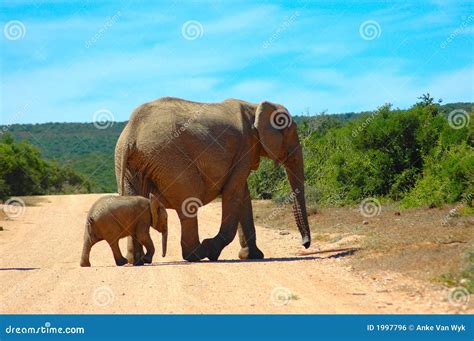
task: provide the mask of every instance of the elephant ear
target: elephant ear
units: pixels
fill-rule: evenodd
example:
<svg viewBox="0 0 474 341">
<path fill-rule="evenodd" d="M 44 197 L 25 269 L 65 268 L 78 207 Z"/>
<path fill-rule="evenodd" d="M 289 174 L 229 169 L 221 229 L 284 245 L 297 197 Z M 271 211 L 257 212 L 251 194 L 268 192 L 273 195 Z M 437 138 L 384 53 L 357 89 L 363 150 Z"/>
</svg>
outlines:
<svg viewBox="0 0 474 341">
<path fill-rule="evenodd" d="M 163 210 L 166 217 L 165 218 L 167 217 L 166 210 L 165 211 L 162 204 L 156 196 L 151 193 L 149 195 L 150 205 L 150 207 L 152 219 L 152 227 L 156 229 L 157 231 L 162 232 L 163 228 Z"/>
<path fill-rule="evenodd" d="M 165 206 L 162 203 L 156 196 L 150 193 L 149 197 L 150 201 L 150 205 L 152 218 L 152 226 L 158 231 L 162 234 L 162 256 L 165 257 L 167 250 L 168 228 L 167 217 L 168 217 Z"/>
<path fill-rule="evenodd" d="M 258 105 L 255 116 L 255 121 L 254 125 L 258 132 L 260 142 L 266 152 L 271 159 L 277 161 L 281 159 L 283 152 L 283 136 L 284 130 L 290 126 L 292 122 L 291 117 L 287 110 L 269 102 L 265 101 Z"/>
</svg>

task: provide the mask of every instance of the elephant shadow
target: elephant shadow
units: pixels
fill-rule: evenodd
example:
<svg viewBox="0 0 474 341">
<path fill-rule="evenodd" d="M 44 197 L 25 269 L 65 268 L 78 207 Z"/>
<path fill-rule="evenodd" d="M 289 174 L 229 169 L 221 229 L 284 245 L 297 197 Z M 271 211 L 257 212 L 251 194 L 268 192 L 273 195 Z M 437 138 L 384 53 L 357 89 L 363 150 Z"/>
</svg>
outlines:
<svg viewBox="0 0 474 341">
<path fill-rule="evenodd" d="M 0 271 L 25 271 L 38 270 L 41 268 L 29 267 L 9 267 L 7 268 L 0 268 Z"/>
<path fill-rule="evenodd" d="M 357 249 L 351 249 L 339 252 L 326 256 L 302 256 L 280 257 L 273 257 L 262 259 L 249 260 L 233 259 L 226 259 L 214 261 L 205 260 L 201 260 L 200 262 L 176 261 L 164 262 L 157 262 L 146 266 L 174 266 L 187 265 L 217 263 L 215 264 L 224 263 L 263 263 L 284 262 L 307 261 L 316 260 L 333 259 L 340 258 L 352 255 L 359 250 Z"/>
</svg>

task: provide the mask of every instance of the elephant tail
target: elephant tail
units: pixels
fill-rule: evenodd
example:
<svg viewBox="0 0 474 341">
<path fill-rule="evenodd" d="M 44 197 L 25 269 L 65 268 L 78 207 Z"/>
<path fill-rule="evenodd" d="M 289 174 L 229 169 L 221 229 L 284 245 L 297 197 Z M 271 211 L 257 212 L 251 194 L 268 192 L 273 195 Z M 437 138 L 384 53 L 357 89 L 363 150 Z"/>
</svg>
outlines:
<svg viewBox="0 0 474 341">
<path fill-rule="evenodd" d="M 96 237 L 93 233 L 92 221 L 88 218 L 86 223 L 84 237 L 82 254 L 80 264 L 81 267 L 89 267 L 91 266 L 89 258 L 90 256 L 90 252 L 93 245 L 97 242 Z"/>
<path fill-rule="evenodd" d="M 124 194 L 125 196 L 125 177 L 127 162 L 128 158 L 128 154 L 129 148 L 127 143 L 123 148 L 122 153 L 121 163 L 120 170 L 120 186 L 121 184 L 120 192 L 119 194 L 123 196 Z"/>
</svg>

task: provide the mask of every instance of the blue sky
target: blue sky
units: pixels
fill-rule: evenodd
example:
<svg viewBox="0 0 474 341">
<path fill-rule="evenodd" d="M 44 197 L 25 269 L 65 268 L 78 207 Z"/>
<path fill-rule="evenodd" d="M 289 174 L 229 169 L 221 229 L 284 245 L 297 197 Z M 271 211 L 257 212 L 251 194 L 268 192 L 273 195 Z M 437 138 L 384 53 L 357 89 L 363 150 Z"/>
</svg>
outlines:
<svg viewBox="0 0 474 341">
<path fill-rule="evenodd" d="M 2 29 L 0 40 L 1 60 L 1 124 L 49 122 L 91 122 L 96 112 L 107 109 L 116 120 L 126 120 L 135 106 L 162 96 L 171 96 L 206 102 L 215 102 L 231 97 L 257 102 L 269 100 L 283 104 L 294 114 L 372 110 L 386 102 L 393 103 L 395 107 L 405 108 L 413 104 L 422 93 L 428 92 L 445 102 L 474 101 L 474 14 L 472 1 L 418 1 L 414 2 L 366 1 L 290 1 L 286 2 L 256 1 L 119 1 L 82 1 L 77 3 L 43 0 L 21 1 L 1 1 L 0 22 Z"/>
</svg>

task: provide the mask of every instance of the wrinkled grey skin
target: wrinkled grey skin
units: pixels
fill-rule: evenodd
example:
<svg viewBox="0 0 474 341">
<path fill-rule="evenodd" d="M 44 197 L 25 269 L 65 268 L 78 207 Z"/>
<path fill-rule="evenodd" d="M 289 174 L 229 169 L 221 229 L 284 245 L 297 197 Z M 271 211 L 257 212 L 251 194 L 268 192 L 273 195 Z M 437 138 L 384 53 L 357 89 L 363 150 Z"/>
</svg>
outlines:
<svg viewBox="0 0 474 341">
<path fill-rule="evenodd" d="M 284 166 L 294 194 L 293 209 L 296 222 L 302 236 L 302 243 L 307 249 L 311 244 L 310 230 L 307 219 L 304 192 L 304 179 L 302 150 L 298 138 L 296 124 L 283 106 L 267 102 L 256 104 L 234 99 L 230 99 L 220 103 L 200 103 L 166 97 L 141 105 L 133 112 L 116 145 L 115 156 L 115 166 L 117 182 L 120 194 L 148 196 L 148 192 L 158 195 L 165 206 L 176 210 L 181 223 L 181 245 L 183 258 L 189 261 L 197 261 L 206 257 L 212 260 L 217 260 L 223 248 L 233 240 L 238 230 L 241 247 L 239 254 L 240 259 L 260 259 L 264 256 L 257 246 L 251 201 L 247 184 L 247 178 L 251 171 L 258 168 L 261 156 L 268 157 Z M 222 222 L 217 235 L 200 243 L 197 216 L 187 211 L 185 205 L 190 199 L 205 205 L 220 195 L 222 196 Z M 128 239 L 129 260 L 140 258 L 144 252 L 139 244 Z M 280 119 L 286 119 L 288 123 L 282 125 Z"/>
<path fill-rule="evenodd" d="M 165 208 L 152 193 L 148 199 L 140 196 L 115 196 L 111 195 L 102 197 L 95 202 L 88 214 L 85 229 L 83 251 L 80 264 L 83 268 L 91 266 L 89 259 L 92 246 L 99 241 L 106 240 L 110 246 L 112 250 L 116 265 L 120 266 L 127 263 L 127 259 L 123 257 L 118 244 L 120 238 L 129 236 L 145 247 L 147 252 L 144 256 L 135 260 L 134 265 L 142 265 L 145 263 L 151 263 L 155 251 L 153 243 L 150 236 L 149 230 L 151 226 L 162 234 L 162 252 L 163 258 L 166 254 L 167 242 L 167 213 Z"/>
</svg>

